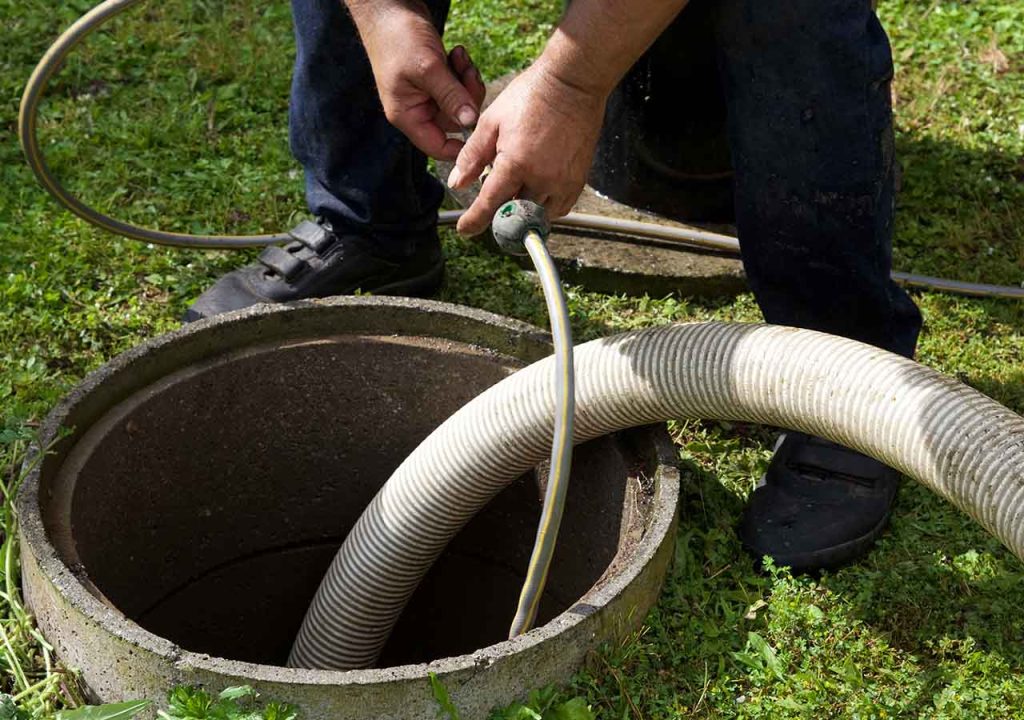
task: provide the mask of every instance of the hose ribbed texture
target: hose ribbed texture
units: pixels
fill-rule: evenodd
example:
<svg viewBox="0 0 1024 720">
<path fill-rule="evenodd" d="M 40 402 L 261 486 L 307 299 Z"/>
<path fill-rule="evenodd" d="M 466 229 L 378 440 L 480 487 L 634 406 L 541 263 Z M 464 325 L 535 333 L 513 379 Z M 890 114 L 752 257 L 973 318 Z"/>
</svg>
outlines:
<svg viewBox="0 0 1024 720">
<path fill-rule="evenodd" d="M 576 443 L 629 427 L 676 418 L 701 418 L 757 422 L 812 433 L 864 452 L 925 484 L 972 516 L 1019 557 L 1024 557 L 1024 419 L 981 393 L 910 360 L 861 343 L 811 331 L 763 325 L 709 323 L 669 325 L 590 342 L 576 348 Z M 370 505 L 340 549 L 305 618 L 289 660 L 293 666 L 346 669 L 372 666 L 412 591 L 451 538 L 497 492 L 548 455 L 553 424 L 552 357 L 528 367 L 487 390 L 448 419 L 405 460 Z"/>
</svg>

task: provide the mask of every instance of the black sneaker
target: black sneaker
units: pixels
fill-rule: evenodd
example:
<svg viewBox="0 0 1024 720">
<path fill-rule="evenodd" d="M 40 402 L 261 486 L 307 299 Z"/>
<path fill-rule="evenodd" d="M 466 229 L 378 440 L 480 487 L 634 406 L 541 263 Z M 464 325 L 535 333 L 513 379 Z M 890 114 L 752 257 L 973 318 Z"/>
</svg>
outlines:
<svg viewBox="0 0 1024 720">
<path fill-rule="evenodd" d="M 427 296 L 437 291 L 443 279 L 444 262 L 436 229 L 423 231 L 411 256 L 400 260 L 381 257 L 372 252 L 370 243 L 362 236 L 354 234 L 336 234 L 326 223 L 305 221 L 288 233 L 296 240 L 283 247 L 270 246 L 263 250 L 257 262 L 226 274 L 200 296 L 185 313 L 184 322 L 190 322 L 260 303 L 279 303 L 295 300 L 350 294 L 361 291 L 385 295 Z"/>
<path fill-rule="evenodd" d="M 787 566 L 798 573 L 834 568 L 858 559 L 866 554 L 887 523 L 899 484 L 899 473 L 870 457 L 819 438 L 792 431 L 781 436 L 767 472 L 753 493 L 741 520 L 738 534 L 746 547 L 757 559 L 769 555 L 778 566 Z"/>
</svg>

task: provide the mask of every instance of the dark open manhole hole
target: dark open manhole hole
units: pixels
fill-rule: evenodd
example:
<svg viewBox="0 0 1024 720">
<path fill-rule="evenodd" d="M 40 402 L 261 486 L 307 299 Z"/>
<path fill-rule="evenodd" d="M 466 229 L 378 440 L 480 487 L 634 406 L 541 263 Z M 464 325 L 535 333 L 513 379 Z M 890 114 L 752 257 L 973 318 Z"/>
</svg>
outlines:
<svg viewBox="0 0 1024 720">
<path fill-rule="evenodd" d="M 57 424 L 75 427 L 25 486 L 38 500 L 24 499 L 26 552 L 51 567 L 69 568 L 56 583 L 26 561 L 27 593 L 45 631 L 103 700 L 151 693 L 156 680 L 138 671 L 138 664 L 158 660 L 168 640 L 172 660 L 165 676 L 202 666 L 205 655 L 220 669 L 282 665 L 316 586 L 350 527 L 399 463 L 441 422 L 482 391 L 547 351 L 543 337 L 522 326 L 432 303 L 429 324 L 409 302 L 366 300 L 244 315 L 164 339 L 102 370 L 53 414 L 46 431 L 53 435 Z M 505 640 L 533 543 L 542 492 L 537 473 L 528 473 L 504 491 L 460 533 L 417 590 L 379 662 L 384 668 L 469 655 Z M 651 530 L 665 484 L 656 482 L 663 431 L 641 429 L 591 441 L 577 449 L 560 543 L 541 608 L 539 624 L 571 615 L 573 627 L 603 607 L 602 586 L 621 596 L 622 578 L 640 574 L 631 564 L 652 559 Z M 92 632 L 126 633 L 131 636 L 124 667 L 90 647 Z M 347 674 L 275 668 L 274 672 L 322 677 Z M 587 638 L 591 644 L 636 622 L 638 618 Z M 563 650 L 566 676 L 583 656 Z M 558 678 L 521 677 L 520 690 Z M 308 699 L 276 691 L 318 716 Z M 656 587 L 641 598 L 644 611 L 656 596 Z M 60 595 L 70 600 L 71 614 L 53 600 Z M 503 685 L 488 706 L 512 691 Z"/>
<path fill-rule="evenodd" d="M 129 398 L 94 427 L 76 447 L 57 484 L 71 492 L 70 502 L 54 503 L 46 514 L 51 529 L 70 526 L 72 536 L 62 549 L 115 608 L 145 628 L 190 650 L 250 662 L 283 664 L 305 610 L 342 540 L 390 474 L 427 434 L 462 405 L 518 367 L 513 360 L 463 344 L 431 339 L 341 336 L 285 345 L 266 344 L 176 372 L 155 387 Z M 429 574 L 405 612 L 382 657 L 382 666 L 421 662 L 472 651 L 505 639 L 526 568 L 540 510 L 541 491 L 532 472 L 507 489 L 464 529 Z M 540 622 L 546 622 L 580 598 L 600 577 L 616 553 L 620 536 L 631 536 L 622 519 L 636 523 L 632 537 L 643 531 L 635 490 L 622 481 L 637 463 L 613 437 L 583 445 L 576 455 L 559 556 L 542 603 Z"/>
</svg>

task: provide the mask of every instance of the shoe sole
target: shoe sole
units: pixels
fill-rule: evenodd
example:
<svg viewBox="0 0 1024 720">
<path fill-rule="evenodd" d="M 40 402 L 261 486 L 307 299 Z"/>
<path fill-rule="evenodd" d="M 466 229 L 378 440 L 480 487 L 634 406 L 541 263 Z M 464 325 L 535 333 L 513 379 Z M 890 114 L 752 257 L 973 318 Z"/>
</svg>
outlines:
<svg viewBox="0 0 1024 720">
<path fill-rule="evenodd" d="M 388 295 L 396 295 L 414 297 L 424 297 L 432 295 L 438 291 L 443 283 L 445 268 L 443 260 L 424 274 L 381 286 L 369 291 L 373 294 Z"/>
<path fill-rule="evenodd" d="M 416 297 L 429 297 L 438 291 L 443 283 L 445 271 L 445 264 L 443 260 L 423 274 L 376 287 L 365 292 L 371 294 Z M 214 315 L 205 315 L 196 311 L 190 306 L 183 315 L 182 322 L 186 324 L 205 319 Z"/>
<path fill-rule="evenodd" d="M 891 520 L 891 509 L 866 533 L 858 537 L 835 546 L 809 553 L 803 553 L 786 556 L 782 555 L 774 556 L 770 553 L 759 551 L 746 542 L 741 540 L 745 550 L 759 561 L 766 556 L 772 557 L 777 567 L 789 567 L 792 573 L 797 574 L 813 573 L 818 571 L 835 569 L 853 562 L 865 556 Z"/>
</svg>

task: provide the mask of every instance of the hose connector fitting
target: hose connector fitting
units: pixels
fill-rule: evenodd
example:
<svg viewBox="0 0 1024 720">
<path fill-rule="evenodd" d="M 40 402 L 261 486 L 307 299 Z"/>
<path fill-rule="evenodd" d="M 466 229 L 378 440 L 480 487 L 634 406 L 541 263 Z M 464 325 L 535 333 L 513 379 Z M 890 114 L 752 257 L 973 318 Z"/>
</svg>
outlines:
<svg viewBox="0 0 1024 720">
<path fill-rule="evenodd" d="M 536 232 L 542 240 L 546 240 L 550 232 L 551 226 L 546 214 L 544 207 L 528 200 L 514 199 L 503 204 L 495 213 L 492 223 L 492 233 L 496 242 L 504 252 L 514 255 L 527 255 L 525 240 L 529 232 Z"/>
</svg>

